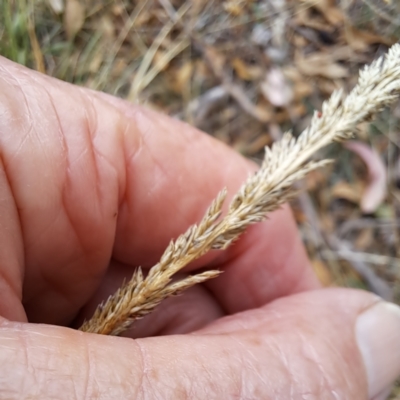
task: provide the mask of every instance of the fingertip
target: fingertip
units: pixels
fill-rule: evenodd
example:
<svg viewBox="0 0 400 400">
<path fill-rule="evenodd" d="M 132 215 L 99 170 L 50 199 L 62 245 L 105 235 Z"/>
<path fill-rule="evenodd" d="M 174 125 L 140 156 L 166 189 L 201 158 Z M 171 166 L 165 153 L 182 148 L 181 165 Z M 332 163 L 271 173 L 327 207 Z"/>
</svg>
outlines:
<svg viewBox="0 0 400 400">
<path fill-rule="evenodd" d="M 382 301 L 375 304 L 361 313 L 357 318 L 355 330 L 357 343 L 363 359 L 368 379 L 368 389 L 369 397 L 372 398 L 379 395 L 383 396 L 385 391 L 400 375 L 400 347 L 399 343 L 400 333 L 400 307 L 392 303 Z"/>
</svg>

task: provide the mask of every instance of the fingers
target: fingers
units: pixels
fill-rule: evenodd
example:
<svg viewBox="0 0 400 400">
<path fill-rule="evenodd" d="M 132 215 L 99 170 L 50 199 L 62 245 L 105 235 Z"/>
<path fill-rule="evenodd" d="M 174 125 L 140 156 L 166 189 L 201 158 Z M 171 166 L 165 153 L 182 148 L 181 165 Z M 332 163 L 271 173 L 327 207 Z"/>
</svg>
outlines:
<svg viewBox="0 0 400 400">
<path fill-rule="evenodd" d="M 108 266 L 111 257 L 132 267 L 138 265 L 149 267 L 157 261 L 168 242 L 199 220 L 215 195 L 226 185 L 231 196 L 255 167 L 219 142 L 187 125 L 150 111 L 138 108 L 120 100 L 69 85 L 30 71 L 7 60 L 0 58 L 0 132 L 0 144 L 5 180 L 0 186 L 0 193 L 9 193 L 5 207 L 13 212 L 0 214 L 0 230 L 10 226 L 15 233 L 15 242 L 3 259 L 1 276 L 8 280 L 17 303 L 21 297 L 21 278 L 25 278 L 23 300 L 30 321 L 68 324 L 95 292 Z M 259 272 L 275 283 L 273 293 L 267 293 L 264 281 L 247 281 L 248 291 L 254 294 L 254 302 L 230 305 L 231 298 L 223 289 L 223 277 L 213 292 L 220 293 L 226 309 L 234 310 L 260 304 L 278 295 L 317 286 L 309 270 L 305 254 L 297 238 L 297 233 L 290 215 L 286 211 L 277 215 L 273 226 L 266 223 L 252 229 L 251 240 L 239 242 L 235 248 L 223 254 L 215 253 L 203 259 L 195 268 L 213 260 L 216 267 L 223 262 L 226 270 L 236 257 L 238 262 L 227 280 L 235 291 L 240 282 L 234 275 L 256 277 Z M 292 272 L 279 278 L 279 260 L 288 267 L 292 259 Z M 20 319 L 24 317 L 10 312 L 11 306 L 2 306 L 9 318 Z M 272 234 L 281 219 L 288 229 Z M 297 243 L 287 250 L 277 243 Z M 239 254 L 249 253 L 243 263 L 239 262 Z M 268 239 L 268 247 L 263 245 L 264 234 Z M 269 274 L 269 260 L 274 260 Z"/>
<path fill-rule="evenodd" d="M 30 398 L 85 399 L 96 398 L 145 399 L 213 399 L 248 398 L 285 400 L 291 398 L 345 399 L 362 400 L 373 397 L 385 391 L 400 372 L 400 348 L 398 341 L 400 330 L 400 312 L 396 306 L 380 302 L 375 297 L 363 292 L 339 289 L 303 293 L 279 300 L 263 308 L 223 319 L 196 334 L 134 340 L 85 334 L 63 328 L 2 322 L 0 333 L 0 397 L 21 400 Z"/>
</svg>

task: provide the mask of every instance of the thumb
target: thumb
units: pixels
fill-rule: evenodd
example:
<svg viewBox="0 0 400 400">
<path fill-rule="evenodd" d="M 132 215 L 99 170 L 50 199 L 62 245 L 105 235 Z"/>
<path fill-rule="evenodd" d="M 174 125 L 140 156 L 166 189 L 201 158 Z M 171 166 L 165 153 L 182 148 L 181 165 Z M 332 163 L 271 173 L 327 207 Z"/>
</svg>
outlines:
<svg viewBox="0 0 400 400">
<path fill-rule="evenodd" d="M 262 308 L 224 318 L 193 334 L 135 340 L 86 334 L 65 328 L 3 321 L 0 327 L 0 398 L 15 399 L 41 398 L 52 399 L 175 399 L 315 399 L 371 399 L 383 393 L 400 373 L 400 311 L 398 307 L 384 302 L 365 292 L 343 289 L 331 289 L 302 293 L 278 300 Z"/>
</svg>

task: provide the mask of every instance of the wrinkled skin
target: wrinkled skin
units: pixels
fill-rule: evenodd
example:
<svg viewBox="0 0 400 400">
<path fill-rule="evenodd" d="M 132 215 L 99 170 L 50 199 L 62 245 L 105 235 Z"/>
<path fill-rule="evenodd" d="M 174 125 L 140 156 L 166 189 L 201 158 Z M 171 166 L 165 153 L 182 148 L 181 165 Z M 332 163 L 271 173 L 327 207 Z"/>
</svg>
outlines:
<svg viewBox="0 0 400 400">
<path fill-rule="evenodd" d="M 110 294 L 139 266 L 148 269 L 157 261 L 168 242 L 201 218 L 205 210 L 220 189 L 226 186 L 231 197 L 255 167 L 223 144 L 185 124 L 103 94 L 76 87 L 38 74 L 1 58 L 0 63 L 0 294 L 0 369 L 0 399 L 285 399 L 365 399 L 367 395 L 366 373 L 354 338 L 354 322 L 358 314 L 378 301 L 376 297 L 363 292 L 341 289 L 321 289 L 311 269 L 289 208 L 285 207 L 271 215 L 268 220 L 249 229 L 238 242 L 225 252 L 212 252 L 187 268 L 184 273 L 206 267 L 223 269 L 221 277 L 191 289 L 181 296 L 167 300 L 152 314 L 139 321 L 121 338 L 85 334 L 72 329 L 92 314 L 96 305 Z"/>
</svg>

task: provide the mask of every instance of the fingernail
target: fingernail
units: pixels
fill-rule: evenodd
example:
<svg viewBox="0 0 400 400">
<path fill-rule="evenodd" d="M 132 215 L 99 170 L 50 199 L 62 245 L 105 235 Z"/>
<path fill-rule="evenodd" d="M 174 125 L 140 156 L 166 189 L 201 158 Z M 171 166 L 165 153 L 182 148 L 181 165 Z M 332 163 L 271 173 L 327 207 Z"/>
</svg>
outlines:
<svg viewBox="0 0 400 400">
<path fill-rule="evenodd" d="M 368 381 L 369 395 L 370 399 L 376 396 L 389 387 L 400 375 L 400 307 L 394 304 L 385 302 L 380 302 L 359 315 L 356 324 L 356 338 L 366 369 Z"/>
</svg>

